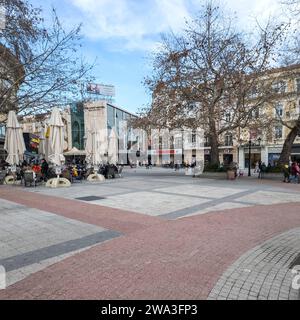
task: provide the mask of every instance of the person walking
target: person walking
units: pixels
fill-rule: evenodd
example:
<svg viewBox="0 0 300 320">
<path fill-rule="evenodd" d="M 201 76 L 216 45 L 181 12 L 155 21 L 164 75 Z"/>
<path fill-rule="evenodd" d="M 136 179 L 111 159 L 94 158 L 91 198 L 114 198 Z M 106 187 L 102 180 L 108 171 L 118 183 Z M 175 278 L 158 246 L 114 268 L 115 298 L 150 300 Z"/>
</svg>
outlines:
<svg viewBox="0 0 300 320">
<path fill-rule="evenodd" d="M 299 183 L 300 168 L 299 167 L 297 163 L 295 162 L 293 162 L 291 168 L 291 174 L 293 178 L 293 180 L 295 183 Z"/>
<path fill-rule="evenodd" d="M 286 181 L 286 183 L 290 183 L 290 168 L 288 164 L 285 164 L 283 167 L 284 181 L 283 179 L 284 184 Z"/>
<path fill-rule="evenodd" d="M 41 162 L 41 172 L 43 181 L 45 181 L 46 183 L 48 176 L 48 174 L 49 166 L 46 160 L 44 159 L 42 159 Z"/>
<path fill-rule="evenodd" d="M 266 170 L 266 166 L 265 163 L 260 160 L 259 163 L 258 167 L 258 171 L 259 175 L 258 173 L 258 178 L 261 179 L 264 177 L 264 174 Z"/>
<path fill-rule="evenodd" d="M 260 171 L 259 167 L 261 163 L 261 161 L 257 161 L 255 164 L 254 174 L 255 173 L 259 173 Z"/>
</svg>

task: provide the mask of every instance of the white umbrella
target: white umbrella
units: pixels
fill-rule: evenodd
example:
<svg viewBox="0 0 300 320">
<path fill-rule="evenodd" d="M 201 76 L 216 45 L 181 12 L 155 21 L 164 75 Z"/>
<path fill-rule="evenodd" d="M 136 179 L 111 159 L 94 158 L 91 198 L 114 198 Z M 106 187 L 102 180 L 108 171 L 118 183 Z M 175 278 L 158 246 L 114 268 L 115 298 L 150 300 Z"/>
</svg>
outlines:
<svg viewBox="0 0 300 320">
<path fill-rule="evenodd" d="M 93 127 L 93 129 L 87 131 L 86 140 L 86 145 L 85 149 L 86 155 L 86 162 L 93 165 L 99 165 L 102 161 L 102 159 L 100 153 L 101 137 L 100 132 Z"/>
<path fill-rule="evenodd" d="M 64 152 L 64 155 L 67 156 L 82 156 L 86 155 L 86 152 L 84 150 L 80 150 L 75 147 L 72 148 L 72 149 L 66 152 Z"/>
<path fill-rule="evenodd" d="M 108 155 L 109 163 L 112 164 L 117 164 L 118 160 L 118 138 L 116 132 L 114 128 L 112 128 L 111 131 L 109 139 L 108 148 Z"/>
<path fill-rule="evenodd" d="M 60 166 L 65 160 L 64 155 L 63 157 L 64 137 L 64 125 L 58 108 L 53 108 L 49 122 L 49 128 L 50 132 L 49 137 L 49 149 L 50 149 L 48 158 L 49 158 L 50 163 L 51 162 L 55 165 Z"/>
<path fill-rule="evenodd" d="M 17 119 L 15 111 L 9 111 L 6 128 L 6 132 L 4 148 L 8 153 L 8 155 L 5 161 L 11 165 L 17 165 L 20 163 L 23 158 L 24 153 L 26 149 L 23 136 L 22 129 Z"/>
<path fill-rule="evenodd" d="M 38 149 L 40 156 L 41 154 L 44 158 L 46 155 L 46 139 L 45 134 L 46 136 L 45 128 L 43 127 L 41 127 L 41 130 L 39 138 L 40 138 L 40 141 Z"/>
</svg>

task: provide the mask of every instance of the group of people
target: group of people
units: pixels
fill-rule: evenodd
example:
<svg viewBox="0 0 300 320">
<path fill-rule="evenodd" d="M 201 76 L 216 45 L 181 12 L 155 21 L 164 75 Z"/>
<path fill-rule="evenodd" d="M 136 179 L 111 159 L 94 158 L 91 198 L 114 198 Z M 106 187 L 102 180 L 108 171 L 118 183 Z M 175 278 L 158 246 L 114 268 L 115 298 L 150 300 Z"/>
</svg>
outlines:
<svg viewBox="0 0 300 320">
<path fill-rule="evenodd" d="M 44 159 L 39 160 L 35 159 L 32 159 L 32 160 L 28 162 L 24 160 L 21 165 L 20 171 L 21 179 L 24 175 L 24 172 L 29 172 L 29 171 L 33 172 L 34 176 L 35 179 L 41 181 L 47 181 L 49 174 L 49 166 L 48 162 Z"/>
<path fill-rule="evenodd" d="M 300 183 L 300 164 L 294 161 L 294 162 L 291 163 L 291 165 L 286 164 L 283 166 L 283 170 L 284 178 L 283 182 L 288 183 L 292 182 L 296 183 Z"/>
<path fill-rule="evenodd" d="M 260 160 L 261 161 L 256 162 L 254 172 L 257 173 L 258 173 L 258 178 L 261 179 L 265 176 L 264 175 L 267 171 L 267 167 L 265 163 Z"/>
<path fill-rule="evenodd" d="M 12 175 L 14 176 L 16 180 L 22 180 L 25 172 L 33 172 L 35 180 L 42 180 L 47 181 L 49 170 L 49 166 L 46 160 L 44 159 L 40 160 L 40 161 L 35 159 L 31 159 L 28 161 L 24 160 L 20 166 L 11 167 L 5 160 L 1 160 L 0 165 L 0 170 L 2 171 L 6 171 L 7 176 L 8 175 Z"/>
</svg>

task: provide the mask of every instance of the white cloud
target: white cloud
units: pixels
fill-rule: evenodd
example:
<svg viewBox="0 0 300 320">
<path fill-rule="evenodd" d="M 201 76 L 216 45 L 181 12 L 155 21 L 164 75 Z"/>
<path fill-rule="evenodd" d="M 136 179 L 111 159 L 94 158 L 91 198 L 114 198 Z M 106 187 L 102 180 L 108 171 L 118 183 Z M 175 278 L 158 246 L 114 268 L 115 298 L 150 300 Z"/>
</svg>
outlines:
<svg viewBox="0 0 300 320">
<path fill-rule="evenodd" d="M 201 8 L 205 1 L 198 0 L 66 0 L 76 8 L 78 14 L 77 18 L 83 22 L 83 32 L 88 38 L 96 40 L 108 40 L 112 50 L 139 50 L 148 51 L 156 48 L 160 33 L 172 31 L 178 32 L 184 28 L 186 20 L 190 20 Z M 247 0 L 222 0 L 214 2 L 222 7 L 222 2 L 231 11 L 237 11 L 238 20 L 243 27 L 247 28 L 255 23 L 256 18 L 261 22 L 266 20 L 272 12 L 273 15 L 279 12 L 279 5 L 277 0 L 252 0 L 251 2 Z"/>
<path fill-rule="evenodd" d="M 185 19 L 190 17 L 187 0 L 148 0 L 144 1 L 126 0 L 68 0 L 80 11 L 80 19 L 83 20 L 83 31 L 86 36 L 92 39 L 114 39 L 116 44 L 116 39 L 124 49 L 134 49 L 150 50 L 156 47 L 157 36 L 161 33 L 172 30 L 178 32 L 184 25 Z"/>
</svg>

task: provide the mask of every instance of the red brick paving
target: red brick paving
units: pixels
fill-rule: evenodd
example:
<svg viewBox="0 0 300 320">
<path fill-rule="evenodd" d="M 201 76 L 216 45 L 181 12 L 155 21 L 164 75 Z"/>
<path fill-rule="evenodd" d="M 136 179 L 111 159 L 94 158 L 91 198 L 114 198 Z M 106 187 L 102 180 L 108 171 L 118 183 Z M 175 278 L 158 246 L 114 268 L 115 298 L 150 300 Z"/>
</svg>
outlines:
<svg viewBox="0 0 300 320">
<path fill-rule="evenodd" d="M 104 211 L 99 213 L 99 220 L 115 225 L 130 232 L 120 237 L 94 247 L 64 260 L 36 273 L 0 292 L 0 299 L 184 299 L 205 299 L 222 273 L 243 253 L 271 237 L 292 228 L 300 227 L 300 204 L 296 203 L 265 206 L 259 206 L 227 210 L 196 216 L 188 217 L 174 221 L 164 221 L 143 215 L 139 218 L 140 229 L 137 224 L 124 228 L 113 219 L 109 221 Z M 79 217 L 79 212 L 72 213 L 64 204 L 71 200 L 54 198 L 60 203 L 57 213 L 75 218 Z M 25 204 L 25 192 L 20 191 L 13 195 L 6 191 L 1 190 L 1 197 L 8 199 L 19 198 L 12 201 Z M 83 216 L 92 221 L 93 217 L 86 215 L 88 204 L 83 203 L 81 207 Z M 27 205 L 36 207 L 35 196 L 29 196 Z M 46 210 L 53 209 L 54 204 L 49 204 Z M 122 212 L 118 212 L 116 219 L 121 217 Z M 39 197 L 43 200 L 44 196 L 32 194 Z M 137 231 L 132 232 L 135 226 Z"/>
</svg>

